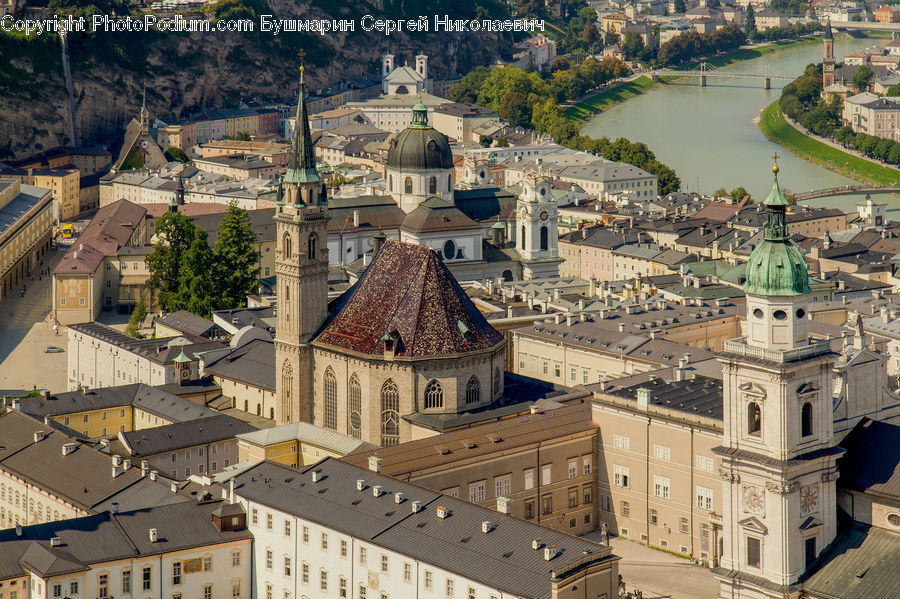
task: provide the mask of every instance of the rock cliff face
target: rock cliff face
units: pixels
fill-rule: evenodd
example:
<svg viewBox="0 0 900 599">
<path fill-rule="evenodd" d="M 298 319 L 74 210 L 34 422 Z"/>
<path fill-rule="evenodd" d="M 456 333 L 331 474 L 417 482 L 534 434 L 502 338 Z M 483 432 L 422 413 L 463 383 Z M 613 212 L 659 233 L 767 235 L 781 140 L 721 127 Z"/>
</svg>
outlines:
<svg viewBox="0 0 900 599">
<path fill-rule="evenodd" d="M 293 49 L 302 46 L 307 56 L 307 81 L 313 90 L 324 88 L 339 81 L 380 73 L 380 56 L 387 51 L 396 55 L 395 61 L 414 63 L 413 55 L 421 51 L 429 55 L 429 74 L 436 78 L 494 60 L 509 38 L 483 33 L 451 34 L 430 32 L 412 39 L 408 35 L 359 32 L 358 23 L 356 32 L 344 34 L 284 34 L 280 36 L 302 36 L 302 43 L 277 39 L 269 34 L 206 33 L 170 34 L 157 39 L 148 47 L 145 68 L 120 68 L 93 55 L 89 46 L 73 44 L 70 56 L 76 102 L 76 128 L 80 144 L 117 143 L 128 120 L 138 115 L 143 81 L 147 86 L 147 103 L 151 117 L 175 115 L 186 116 L 201 109 L 233 105 L 238 97 L 290 100 L 296 95 L 298 60 Z M 11 61 L 20 85 L 5 85 L 0 77 L 0 159 L 28 155 L 49 147 L 72 142 L 66 138 L 66 100 L 60 46 L 44 42 L 33 51 L 42 53 L 41 57 L 24 50 Z M 313 14 L 303 14 L 303 18 L 318 18 Z"/>
</svg>

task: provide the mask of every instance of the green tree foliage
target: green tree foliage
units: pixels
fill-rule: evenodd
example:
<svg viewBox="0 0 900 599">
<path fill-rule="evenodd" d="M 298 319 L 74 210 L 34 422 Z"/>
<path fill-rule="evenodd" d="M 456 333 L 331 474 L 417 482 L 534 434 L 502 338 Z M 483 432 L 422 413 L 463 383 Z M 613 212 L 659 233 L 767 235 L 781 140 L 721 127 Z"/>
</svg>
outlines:
<svg viewBox="0 0 900 599">
<path fill-rule="evenodd" d="M 771 0 L 770 6 L 773 10 L 790 15 L 801 15 L 805 14 L 806 6 L 806 2 L 803 0 Z"/>
<path fill-rule="evenodd" d="M 861 92 L 866 91 L 870 82 L 874 75 L 872 69 L 867 65 L 863 65 L 854 74 L 852 82 L 854 87 Z"/>
<path fill-rule="evenodd" d="M 685 1 L 683 0 L 675 0 L 674 3 L 674 12 L 677 13 L 682 13 L 686 12 L 686 8 Z"/>
<path fill-rule="evenodd" d="M 758 30 L 752 35 L 751 40 L 755 42 L 764 41 L 771 41 L 791 39 L 795 39 L 815 32 L 822 27 L 816 20 L 804 23 L 797 23 L 783 27 L 775 27 L 762 30 Z"/>
<path fill-rule="evenodd" d="M 141 324 L 147 315 L 147 307 L 143 302 L 139 302 L 135 306 L 128 323 L 125 329 L 125 333 L 130 336 L 140 339 L 145 337 L 140 331 Z"/>
<path fill-rule="evenodd" d="M 644 52 L 645 48 L 643 39 L 639 33 L 634 31 L 626 32 L 621 46 L 627 58 L 632 59 L 637 59 L 641 57 Z"/>
<path fill-rule="evenodd" d="M 885 92 L 885 96 L 890 97 L 895 97 L 900 96 L 900 85 L 895 85 L 889 87 Z"/>
<path fill-rule="evenodd" d="M 708 34 L 701 34 L 694 31 L 683 33 L 671 39 L 660 47 L 657 54 L 657 60 L 660 65 L 669 66 L 681 64 L 697 58 L 736 49 L 746 42 L 746 34 L 736 24 L 731 24 Z"/>
<path fill-rule="evenodd" d="M 739 202 L 744 198 L 750 196 L 750 193 L 742 186 L 734 188 L 729 195 L 731 199 L 735 202 Z"/>
<path fill-rule="evenodd" d="M 179 162 L 186 163 L 190 161 L 189 157 L 185 153 L 182 149 L 172 146 L 167 149 L 166 152 L 171 159 Z"/>
<path fill-rule="evenodd" d="M 745 17 L 745 32 L 747 36 L 751 38 L 755 35 L 757 31 L 755 17 L 755 12 L 752 3 L 748 5 L 747 11 Z"/>
<path fill-rule="evenodd" d="M 509 147 L 509 142 L 507 138 L 505 137 L 501 137 L 496 140 L 496 147 Z"/>
<path fill-rule="evenodd" d="M 585 22 L 582 31 L 582 40 L 586 49 L 591 50 L 595 48 L 597 43 L 600 41 L 600 37 L 599 32 L 594 22 Z"/>
<path fill-rule="evenodd" d="M 484 148 L 490 147 L 493 143 L 493 138 L 488 135 L 481 135 L 479 138 L 479 145 Z"/>
<path fill-rule="evenodd" d="M 557 36 L 558 50 L 560 54 L 567 54 L 578 51 L 590 51 L 599 39 L 599 35 L 588 31 L 588 25 L 596 32 L 596 28 L 592 25 L 597 21 L 597 14 L 595 10 L 582 2 L 580 8 L 570 6 L 569 13 L 573 15 L 565 25 L 561 36 Z"/>
<path fill-rule="evenodd" d="M 195 226 L 191 219 L 179 213 L 166 212 L 157 222 L 156 231 L 157 241 L 152 252 L 146 257 L 146 262 L 150 275 L 147 282 L 147 286 L 156 293 L 162 309 L 170 310 L 170 303 L 179 289 L 180 275 L 180 268 L 185 251 L 189 248 L 194 239 L 194 232 Z"/>
<path fill-rule="evenodd" d="M 121 171 L 133 170 L 138 169 L 144 166 L 144 159 L 143 155 L 140 151 L 135 149 L 130 152 L 122 163 L 119 169 Z"/>
<path fill-rule="evenodd" d="M 231 140 L 244 141 L 251 141 L 251 137 L 249 133 L 245 132 L 239 132 L 232 135 L 223 135 L 223 139 Z"/>
<path fill-rule="evenodd" d="M 203 317 L 210 318 L 213 310 L 217 308 L 221 302 L 217 296 L 222 289 L 219 279 L 214 280 L 216 268 L 216 264 L 213 252 L 209 246 L 206 231 L 194 226 L 193 235 L 190 246 L 184 251 L 180 265 L 177 290 L 168 302 L 168 310 L 186 310 Z"/>
<path fill-rule="evenodd" d="M 478 93 L 481 86 L 491 72 L 490 68 L 483 66 L 479 66 L 463 76 L 460 82 L 453 85 L 448 92 L 448 98 L 455 102 L 466 102 L 475 103 L 478 98 Z"/>
<path fill-rule="evenodd" d="M 216 284 L 220 300 L 217 309 L 227 309 L 240 307 L 246 304 L 246 294 L 256 292 L 259 274 L 259 264 L 260 255 L 255 246 L 256 236 L 252 229 L 249 214 L 232 202 L 221 220 L 214 249 L 216 280 Z"/>
</svg>

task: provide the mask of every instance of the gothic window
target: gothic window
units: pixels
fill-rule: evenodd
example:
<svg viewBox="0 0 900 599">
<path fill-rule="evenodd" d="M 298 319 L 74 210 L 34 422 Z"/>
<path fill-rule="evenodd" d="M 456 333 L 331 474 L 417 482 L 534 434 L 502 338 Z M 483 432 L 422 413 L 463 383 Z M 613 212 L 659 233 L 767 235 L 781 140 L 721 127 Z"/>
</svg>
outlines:
<svg viewBox="0 0 900 599">
<path fill-rule="evenodd" d="M 466 404 L 478 403 L 480 400 L 480 381 L 474 374 L 468 381 L 466 389 Z"/>
<path fill-rule="evenodd" d="M 389 379 L 383 385 L 381 391 L 381 445 L 387 447 L 399 444 L 399 391 L 395 383 Z"/>
<path fill-rule="evenodd" d="M 348 426 L 351 436 L 358 439 L 361 438 L 361 386 L 357 374 L 352 374 L 349 385 L 349 404 L 348 409 L 349 419 Z"/>
<path fill-rule="evenodd" d="M 437 193 L 437 181 L 435 176 L 431 176 L 429 180 L 429 194 L 433 194 Z"/>
<path fill-rule="evenodd" d="M 747 426 L 748 434 L 756 436 L 761 436 L 761 407 L 755 402 L 749 402 L 747 409 Z"/>
<path fill-rule="evenodd" d="M 317 253 L 317 235 L 314 233 L 309 235 L 308 242 L 308 260 L 315 260 Z"/>
<path fill-rule="evenodd" d="M 493 395 L 495 399 L 500 396 L 501 390 L 501 375 L 499 367 L 495 367 L 493 379 Z"/>
<path fill-rule="evenodd" d="M 333 369 L 329 366 L 324 374 L 323 385 L 324 411 L 323 409 L 324 427 L 334 430 L 337 430 L 337 384 L 335 375 Z"/>
<path fill-rule="evenodd" d="M 288 232 L 283 235 L 282 250 L 282 259 L 289 259 L 291 256 L 291 238 Z"/>
<path fill-rule="evenodd" d="M 438 408 L 442 408 L 444 399 L 442 387 L 437 380 L 433 380 L 426 386 L 424 398 L 424 409 Z"/>
<path fill-rule="evenodd" d="M 548 237 L 549 235 L 547 226 L 542 226 L 540 230 L 540 248 L 543 252 L 549 249 L 549 241 Z"/>
<path fill-rule="evenodd" d="M 291 410 L 293 383 L 292 376 L 293 374 L 292 367 L 288 360 L 285 360 L 282 367 L 282 389 L 283 387 L 281 412 L 283 421 L 289 421 L 292 417 L 292 408 Z"/>
<path fill-rule="evenodd" d="M 813 435 L 813 412 L 811 402 L 806 402 L 802 405 L 801 412 L 801 437 L 808 437 Z"/>
<path fill-rule="evenodd" d="M 412 181 L 411 177 L 407 176 L 405 179 L 404 186 L 404 193 L 410 194 L 413 192 L 413 188 Z"/>
</svg>

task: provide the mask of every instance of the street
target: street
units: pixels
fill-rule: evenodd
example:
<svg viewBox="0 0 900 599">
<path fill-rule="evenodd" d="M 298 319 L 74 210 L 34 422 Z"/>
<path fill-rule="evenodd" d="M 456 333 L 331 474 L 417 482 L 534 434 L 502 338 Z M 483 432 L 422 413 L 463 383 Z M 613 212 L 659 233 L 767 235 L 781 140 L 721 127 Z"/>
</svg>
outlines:
<svg viewBox="0 0 900 599">
<path fill-rule="evenodd" d="M 54 333 L 52 320 L 48 319 L 51 301 L 51 277 L 46 274 L 42 276 L 38 272 L 43 268 L 47 273 L 63 256 L 63 249 L 49 252 L 45 257 L 43 265 L 32 270 L 33 281 L 28 277 L 25 282 L 26 292 L 23 298 L 19 292 L 6 297 L 0 305 L 0 396 L 45 389 L 53 391 L 66 391 L 67 353 L 44 354 L 43 349 L 51 344 L 66 349 L 66 330 L 61 328 L 58 336 Z"/>
<path fill-rule="evenodd" d="M 714 599 L 718 592 L 718 585 L 709 570 L 668 553 L 649 548 L 641 544 L 621 538 L 611 537 L 610 542 L 614 554 L 620 556 L 619 571 L 625 582 L 627 591 L 642 590 L 643 599 Z M 596 531 L 583 537 L 596 542 L 600 541 L 600 532 Z"/>
</svg>

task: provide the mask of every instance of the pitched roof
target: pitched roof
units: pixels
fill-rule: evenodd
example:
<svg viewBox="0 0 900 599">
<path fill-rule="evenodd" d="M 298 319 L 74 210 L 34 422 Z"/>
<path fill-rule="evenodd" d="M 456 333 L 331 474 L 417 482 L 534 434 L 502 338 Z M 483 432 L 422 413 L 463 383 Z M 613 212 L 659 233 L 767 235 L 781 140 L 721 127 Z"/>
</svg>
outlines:
<svg viewBox="0 0 900 599">
<path fill-rule="evenodd" d="M 207 365 L 203 368 L 205 373 L 219 376 L 226 379 L 237 381 L 267 390 L 275 391 L 276 387 L 275 350 L 273 340 L 255 339 Z"/>
<path fill-rule="evenodd" d="M 198 336 L 202 335 L 217 325 L 213 321 L 194 314 L 187 310 L 180 310 L 175 312 L 154 318 L 154 324 L 160 324 L 166 327 Z"/>
<path fill-rule="evenodd" d="M 533 414 L 527 414 L 404 443 L 397 446 L 360 451 L 344 457 L 342 461 L 362 467 L 367 467 L 369 456 L 381 457 L 381 472 L 387 475 L 401 477 L 414 472 L 440 467 L 446 464 L 502 452 L 541 441 L 553 439 L 596 429 L 596 425 L 592 422 L 590 403 L 585 402 Z"/>
<path fill-rule="evenodd" d="M 510 596 L 544 599 L 551 598 L 551 571 L 560 574 L 589 562 L 608 562 L 616 559 L 609 548 L 492 510 L 431 491 L 332 458 L 328 458 L 302 471 L 271 462 L 264 462 L 237 476 L 235 492 L 239 496 L 355 537 L 497 589 Z M 538 537 L 544 547 L 556 547 L 556 556 L 545 561 L 543 551 L 532 549 L 532 541 Z M 443 506 L 449 515 L 445 518 L 436 517 L 436 506 Z M 311 469 L 322 475 L 318 483 L 311 483 Z M 410 507 L 413 501 L 421 501 L 421 509 L 413 514 Z M 493 528 L 486 534 L 482 532 L 482 524 L 489 520 Z M 382 486 L 382 494 L 376 497 L 371 490 L 374 485 Z M 404 494 L 399 505 L 395 503 L 395 492 Z M 364 479 L 364 491 L 357 490 L 357 482 Z"/>
<path fill-rule="evenodd" d="M 212 443 L 233 438 L 239 434 L 257 430 L 253 426 L 235 418 L 221 414 L 206 418 L 120 433 L 120 438 L 132 456 L 141 457 L 193 446 Z"/>
<path fill-rule="evenodd" d="M 490 326 L 434 251 L 421 245 L 387 241 L 358 282 L 338 299 L 335 305 L 336 312 L 313 343 L 318 346 L 369 356 L 384 356 L 386 335 L 394 336 L 397 344 L 396 359 L 416 359 L 472 353 L 495 349 L 504 341 L 502 335 Z"/>
<path fill-rule="evenodd" d="M 900 426 L 892 424 L 864 419 L 858 423 L 840 444 L 847 451 L 839 462 L 840 473 L 839 484 L 843 487 L 890 497 L 900 500 Z"/>
<path fill-rule="evenodd" d="M 78 241 L 70 248 L 53 270 L 53 274 L 93 273 L 100 264 L 105 256 L 114 256 L 120 248 L 126 246 L 147 212 L 145 208 L 124 199 L 121 199 L 98 210 L 79 237 Z"/>
<path fill-rule="evenodd" d="M 237 435 L 238 439 L 263 447 L 289 441 L 299 441 L 319 446 L 344 455 L 357 450 L 361 447 L 372 448 L 371 444 L 341 433 L 305 422 L 297 422 L 260 430 L 248 432 Z"/>
<path fill-rule="evenodd" d="M 431 197 L 421 203 L 403 219 L 401 229 L 413 233 L 419 233 L 436 232 L 450 230 L 473 230 L 482 231 L 481 226 L 465 214 L 451 202 L 437 197 Z"/>
</svg>

